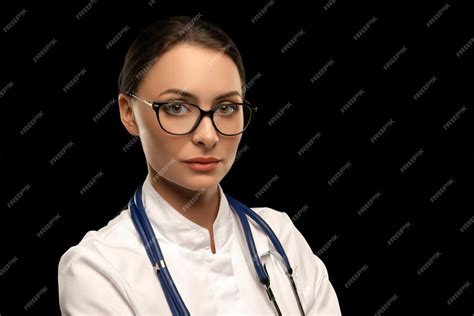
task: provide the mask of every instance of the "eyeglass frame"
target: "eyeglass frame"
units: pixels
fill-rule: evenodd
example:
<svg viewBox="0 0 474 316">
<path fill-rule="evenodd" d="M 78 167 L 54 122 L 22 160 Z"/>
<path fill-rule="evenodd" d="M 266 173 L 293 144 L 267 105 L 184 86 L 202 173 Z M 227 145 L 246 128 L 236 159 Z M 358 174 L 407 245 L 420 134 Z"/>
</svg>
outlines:
<svg viewBox="0 0 474 316">
<path fill-rule="evenodd" d="M 189 134 L 193 132 L 201 122 L 204 116 L 209 116 L 214 127 L 220 134 L 227 136 L 235 136 L 243 133 L 247 128 L 250 124 L 254 116 L 258 109 L 258 107 L 252 105 L 248 100 L 244 99 L 242 103 L 230 103 L 224 105 L 240 105 L 247 106 L 250 110 L 250 117 L 248 122 L 241 132 L 233 134 L 228 134 L 221 132 L 214 122 L 214 114 L 216 110 L 220 108 L 218 105 L 213 108 L 209 110 L 205 110 L 201 109 L 198 105 L 188 102 L 176 101 L 165 101 L 161 102 L 155 101 L 148 101 L 144 99 L 139 97 L 131 92 L 126 92 L 125 95 L 135 98 L 139 100 L 152 107 L 156 114 L 157 119 L 160 126 L 164 131 L 170 134 L 180 136 Z M 172 133 L 165 129 L 162 124 L 159 117 L 159 113 L 160 107 L 174 102 L 177 103 L 182 103 L 194 106 L 199 110 L 199 117 L 195 124 L 189 132 L 185 133 Z"/>
</svg>

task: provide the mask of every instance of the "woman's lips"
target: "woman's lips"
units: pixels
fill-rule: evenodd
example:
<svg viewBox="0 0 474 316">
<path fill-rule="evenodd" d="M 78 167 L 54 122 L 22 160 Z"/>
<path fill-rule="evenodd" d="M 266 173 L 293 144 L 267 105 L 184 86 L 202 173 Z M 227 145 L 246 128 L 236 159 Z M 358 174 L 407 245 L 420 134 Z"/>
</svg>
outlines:
<svg viewBox="0 0 474 316">
<path fill-rule="evenodd" d="M 219 163 L 219 161 L 215 161 L 213 162 L 205 163 L 189 162 L 185 162 L 187 166 L 194 170 L 199 171 L 210 171 L 216 168 Z"/>
<path fill-rule="evenodd" d="M 218 164 L 222 159 L 217 157 L 211 157 L 213 156 L 206 157 L 198 156 L 200 157 L 196 157 L 183 161 L 192 169 L 198 171 L 210 171 L 216 168 Z"/>
<path fill-rule="evenodd" d="M 206 157 L 198 156 L 200 157 L 196 157 L 189 159 L 185 160 L 185 162 L 202 163 L 207 163 L 216 162 L 222 160 L 221 158 L 209 156 L 210 157 Z"/>
</svg>

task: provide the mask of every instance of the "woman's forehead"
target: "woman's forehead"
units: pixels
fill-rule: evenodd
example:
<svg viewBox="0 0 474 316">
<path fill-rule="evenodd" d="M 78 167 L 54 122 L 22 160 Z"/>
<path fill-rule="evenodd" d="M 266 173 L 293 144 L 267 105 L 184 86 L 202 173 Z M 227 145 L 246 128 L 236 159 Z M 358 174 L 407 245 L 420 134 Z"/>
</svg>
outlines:
<svg viewBox="0 0 474 316">
<path fill-rule="evenodd" d="M 230 57 L 221 52 L 207 48 L 186 44 L 179 44 L 168 51 L 157 59 L 154 64 L 143 78 L 140 85 L 142 90 L 146 93 L 151 93 L 155 96 L 168 89 L 175 89 L 185 91 L 190 91 L 192 94 L 202 98 L 214 98 L 219 95 L 231 91 L 239 91 L 241 94 L 241 81 L 237 67 Z"/>
</svg>

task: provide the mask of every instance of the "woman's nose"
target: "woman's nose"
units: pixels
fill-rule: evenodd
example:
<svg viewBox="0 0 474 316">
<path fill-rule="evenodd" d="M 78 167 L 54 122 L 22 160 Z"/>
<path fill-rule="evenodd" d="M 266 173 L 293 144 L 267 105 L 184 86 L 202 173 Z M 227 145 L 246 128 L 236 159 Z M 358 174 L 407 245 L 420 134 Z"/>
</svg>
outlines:
<svg viewBox="0 0 474 316">
<path fill-rule="evenodd" d="M 193 142 L 196 144 L 202 144 L 207 147 L 211 147 L 215 145 L 218 141 L 219 137 L 218 133 L 214 126 L 210 117 L 206 116 L 202 118 L 199 124 L 193 132 Z"/>
</svg>

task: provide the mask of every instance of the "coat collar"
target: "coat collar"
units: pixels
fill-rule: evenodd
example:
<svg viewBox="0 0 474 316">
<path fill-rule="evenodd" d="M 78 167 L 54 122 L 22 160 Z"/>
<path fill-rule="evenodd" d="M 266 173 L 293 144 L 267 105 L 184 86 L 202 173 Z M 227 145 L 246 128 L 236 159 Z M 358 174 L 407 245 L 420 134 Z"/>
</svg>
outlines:
<svg viewBox="0 0 474 316">
<path fill-rule="evenodd" d="M 183 215 L 170 205 L 159 193 L 153 186 L 151 182 L 151 175 L 148 174 L 143 184 L 143 199 L 145 210 L 149 218 L 157 237 L 161 236 L 166 240 L 180 247 L 193 251 L 211 252 L 210 247 L 210 238 L 209 231 L 205 228 L 195 223 Z M 216 253 L 219 253 L 226 243 L 230 241 L 233 231 L 230 206 L 220 184 L 218 184 L 220 198 L 218 213 L 213 225 L 214 238 Z"/>
</svg>

